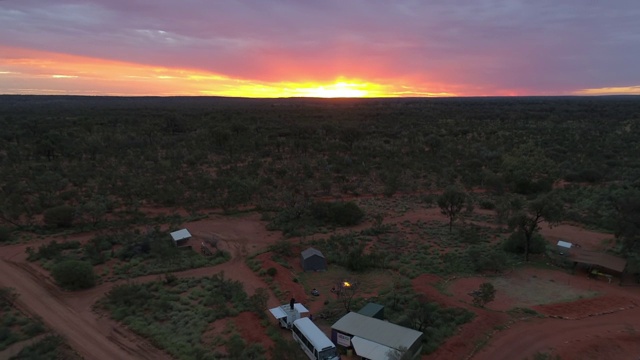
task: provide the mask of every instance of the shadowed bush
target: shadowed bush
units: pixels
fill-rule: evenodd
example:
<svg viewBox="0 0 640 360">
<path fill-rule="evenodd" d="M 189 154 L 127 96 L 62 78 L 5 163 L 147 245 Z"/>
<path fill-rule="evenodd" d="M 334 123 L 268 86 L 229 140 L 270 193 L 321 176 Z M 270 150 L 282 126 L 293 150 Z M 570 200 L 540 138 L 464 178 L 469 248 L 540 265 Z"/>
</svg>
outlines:
<svg viewBox="0 0 640 360">
<path fill-rule="evenodd" d="M 57 283 L 62 287 L 71 290 L 86 289 L 95 286 L 96 280 L 96 276 L 94 273 L 92 265 L 89 262 L 76 260 L 68 260 L 59 263 L 54 266 L 52 270 L 52 274 Z"/>
</svg>

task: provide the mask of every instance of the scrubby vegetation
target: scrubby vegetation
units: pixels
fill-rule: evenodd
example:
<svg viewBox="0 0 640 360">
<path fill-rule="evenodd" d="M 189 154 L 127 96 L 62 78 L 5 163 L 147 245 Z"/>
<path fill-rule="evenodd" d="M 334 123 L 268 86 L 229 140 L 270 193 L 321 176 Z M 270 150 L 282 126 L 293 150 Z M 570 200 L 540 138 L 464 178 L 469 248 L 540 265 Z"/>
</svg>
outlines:
<svg viewBox="0 0 640 360">
<path fill-rule="evenodd" d="M 264 312 L 264 308 L 257 309 L 255 305 L 257 300 L 246 295 L 242 283 L 226 279 L 223 272 L 210 277 L 183 279 L 175 279 L 169 282 L 153 282 L 141 284 L 127 284 L 115 286 L 101 303 L 114 319 L 121 321 L 134 331 L 150 339 L 155 346 L 166 350 L 178 359 L 235 359 L 240 358 L 265 359 L 265 349 L 259 344 L 247 344 L 237 333 L 228 339 L 218 338 L 211 342 L 203 341 L 203 334 L 211 323 L 217 320 L 236 316 L 245 311 Z M 219 346 L 226 347 L 226 352 L 220 352 Z"/>
<path fill-rule="evenodd" d="M 640 269 L 640 163 L 638 159 L 640 99 L 634 97 L 477 99 L 270 99 L 266 100 L 187 98 L 168 99 L 0 96 L 0 243 L 18 242 L 26 234 L 55 234 L 59 240 L 28 249 L 29 259 L 50 270 L 59 285 L 71 289 L 90 287 L 93 283 L 163 273 L 165 282 L 118 285 L 101 304 L 115 318 L 179 358 L 249 358 L 286 357 L 291 344 L 276 336 L 273 350 L 247 343 L 234 328 L 214 340 L 201 338 L 212 322 L 252 310 L 263 317 L 266 293 L 249 298 L 238 283 L 217 277 L 179 280 L 170 272 L 222 263 L 230 255 L 217 249 L 209 258 L 188 249 L 178 250 L 158 226 L 171 227 L 215 213 L 260 212 L 270 228 L 320 248 L 334 265 L 360 275 L 385 269 L 400 280 L 379 295 L 390 320 L 425 332 L 425 351 L 431 352 L 473 316 L 462 309 L 443 309 L 416 295 L 406 281 L 422 274 L 455 275 L 497 273 L 545 252 L 545 243 L 536 232 L 541 221 L 558 222 L 562 219 L 616 233 L 618 242 L 614 250 L 627 257 Z M 428 209 L 440 210 L 449 219 L 448 223 L 423 219 L 395 221 L 384 216 Z M 254 258 L 246 263 L 269 283 L 278 298 L 285 293 L 274 284 L 281 275 L 275 267 L 262 270 Z M 291 249 L 285 241 L 272 246 L 273 260 L 290 269 Z M 71 233 L 90 230 L 101 232 L 87 242 L 64 241 Z M 159 208 L 180 209 L 182 215 L 149 215 Z M 364 222 L 372 224 L 369 228 L 349 228 Z M 10 339 L 15 333 L 0 333 L 0 339 Z M 134 230 L 134 225 L 147 225 L 147 231 Z M 41 345 L 46 347 L 55 343 L 54 337 Z"/>
<path fill-rule="evenodd" d="M 83 245 L 76 241 L 52 241 L 39 247 L 36 251 L 28 247 L 29 261 L 40 261 L 44 267 L 52 270 L 52 275 L 58 281 L 56 274 L 67 273 L 73 275 L 73 271 L 69 270 L 71 264 L 81 266 L 87 277 L 87 283 L 94 268 L 110 262 L 111 268 L 102 266 L 102 271 L 95 273 L 103 280 L 111 280 L 134 277 L 151 274 L 158 274 L 194 268 L 219 264 L 229 259 L 229 254 L 223 251 L 217 251 L 211 256 L 204 256 L 194 251 L 190 248 L 176 248 L 167 233 L 155 228 L 144 233 L 137 231 L 127 231 L 98 235 Z M 83 288 L 73 286 L 69 288 Z M 69 282 L 63 281 L 61 285 Z"/>
<path fill-rule="evenodd" d="M 45 332 L 45 327 L 41 322 L 33 319 L 25 315 L 14 307 L 14 303 L 18 296 L 12 288 L 0 287 L 0 351 L 5 349 L 13 343 L 28 339 Z"/>
<path fill-rule="evenodd" d="M 288 200 L 297 197 L 313 199 L 328 195 L 390 194 L 460 184 L 467 188 L 481 186 L 496 192 L 511 192 L 529 196 L 549 191 L 556 180 L 607 185 L 613 182 L 633 182 L 640 177 L 640 166 L 634 153 L 639 141 L 634 127 L 640 103 L 636 98 L 584 98 L 316 100 L 312 99 L 252 100 L 191 98 L 145 99 L 1 96 L 0 125 L 4 130 L 0 142 L 0 169 L 4 175 L 0 202 L 3 218 L 22 227 L 34 224 L 36 215 L 47 212 L 47 222 L 56 227 L 93 225 L 117 217 L 132 218 L 144 203 L 170 207 L 235 209 L 256 204 L 265 209 L 286 209 Z"/>
<path fill-rule="evenodd" d="M 75 290 L 89 288 L 94 286 L 96 281 L 96 277 L 93 271 L 91 264 L 85 261 L 73 260 L 65 260 L 54 265 L 52 269 L 52 275 L 58 284 L 62 287 L 71 290 Z"/>
<path fill-rule="evenodd" d="M 10 358 L 10 360 L 57 360 L 61 359 L 70 360 L 81 360 L 82 358 L 73 351 L 66 343 L 62 337 L 54 335 L 50 335 L 39 341 L 22 349 L 16 356 Z"/>
</svg>

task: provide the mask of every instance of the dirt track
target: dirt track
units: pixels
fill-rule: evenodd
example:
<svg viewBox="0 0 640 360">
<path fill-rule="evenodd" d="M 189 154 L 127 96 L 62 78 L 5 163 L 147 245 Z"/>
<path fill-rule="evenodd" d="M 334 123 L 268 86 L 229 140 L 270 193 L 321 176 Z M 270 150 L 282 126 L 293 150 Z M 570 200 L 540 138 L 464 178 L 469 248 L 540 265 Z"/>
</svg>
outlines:
<svg viewBox="0 0 640 360">
<path fill-rule="evenodd" d="M 640 309 L 636 308 L 630 310 L 578 320 L 544 319 L 538 319 L 519 323 L 504 331 L 498 332 L 487 347 L 472 358 L 476 360 L 524 359 L 533 357 L 536 352 L 549 353 L 562 354 L 562 359 L 598 359 L 637 360 L 640 353 L 640 334 L 637 319 L 640 319 Z M 593 348 L 597 343 L 598 351 L 594 353 Z"/>
<path fill-rule="evenodd" d="M 63 294 L 52 287 L 44 286 L 41 279 L 18 264 L 0 260 L 0 272 L 2 276 L 0 283 L 4 286 L 15 288 L 20 295 L 16 304 L 23 310 L 40 317 L 46 325 L 65 337 L 71 346 L 86 359 L 125 359 L 129 358 L 148 359 L 171 359 L 168 355 L 152 346 L 129 331 L 106 319 L 94 317 L 90 318 L 83 316 L 75 309 L 66 304 L 62 296 Z"/>
</svg>

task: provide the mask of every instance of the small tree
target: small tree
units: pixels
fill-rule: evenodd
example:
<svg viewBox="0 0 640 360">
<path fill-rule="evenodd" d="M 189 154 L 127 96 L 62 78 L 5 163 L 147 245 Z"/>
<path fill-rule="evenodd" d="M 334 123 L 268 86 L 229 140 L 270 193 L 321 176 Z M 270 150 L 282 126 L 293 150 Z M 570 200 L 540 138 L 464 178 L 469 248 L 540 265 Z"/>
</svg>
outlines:
<svg viewBox="0 0 640 360">
<path fill-rule="evenodd" d="M 425 331 L 427 327 L 432 325 L 436 318 L 436 314 L 439 307 L 434 303 L 428 302 L 425 296 L 421 296 L 413 301 L 408 312 L 412 323 L 413 328 L 419 331 Z"/>
<path fill-rule="evenodd" d="M 251 307 L 251 310 L 255 312 L 260 318 L 266 318 L 265 312 L 269 298 L 269 291 L 265 288 L 257 288 L 254 294 L 250 296 L 248 300 Z"/>
<path fill-rule="evenodd" d="M 544 221 L 554 224 L 559 222 L 562 218 L 563 214 L 563 204 L 556 198 L 552 197 L 551 193 L 530 202 L 525 209 L 514 214 L 509 220 L 509 227 L 513 230 L 523 232 L 525 239 L 525 246 L 524 251 L 525 257 L 525 261 L 529 261 L 529 252 L 533 236 L 539 229 L 539 224 Z"/>
<path fill-rule="evenodd" d="M 484 307 L 488 303 L 494 300 L 496 291 L 495 287 L 489 282 L 481 283 L 479 290 L 473 293 L 473 304 L 480 307 Z"/>
<path fill-rule="evenodd" d="M 450 233 L 452 230 L 452 225 L 457 215 L 461 212 L 465 205 L 466 199 L 466 193 L 462 191 L 455 187 L 450 187 L 438 198 L 437 202 L 442 214 L 446 215 L 449 219 L 449 227 Z"/>
<path fill-rule="evenodd" d="M 62 287 L 71 290 L 83 289 L 95 286 L 96 278 L 92 266 L 89 262 L 76 260 L 68 260 L 59 263 L 54 266 L 52 270 L 52 274 L 57 283 Z"/>
</svg>

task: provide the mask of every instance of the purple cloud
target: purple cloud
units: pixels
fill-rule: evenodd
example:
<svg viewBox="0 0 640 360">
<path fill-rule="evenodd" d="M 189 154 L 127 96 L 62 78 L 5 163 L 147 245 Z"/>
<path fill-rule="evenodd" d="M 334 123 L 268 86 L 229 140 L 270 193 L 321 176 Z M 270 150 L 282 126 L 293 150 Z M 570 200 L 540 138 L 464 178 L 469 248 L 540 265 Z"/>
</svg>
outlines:
<svg viewBox="0 0 640 360">
<path fill-rule="evenodd" d="M 479 95 L 516 89 L 529 94 L 562 94 L 589 88 L 635 86 L 640 84 L 640 72 L 633 68 L 640 53 L 640 8 L 636 1 L 622 0 L 613 2 L 494 0 L 462 1 L 410 1 L 270 0 L 219 1 L 199 0 L 172 1 L 164 0 L 60 0 L 55 2 L 40 0 L 0 1 L 0 45 L 152 65 L 202 70 L 236 78 L 264 81 L 301 81 L 330 79 L 340 76 L 385 81 L 406 81 L 412 84 L 447 84 L 456 89 L 471 89 Z"/>
</svg>

